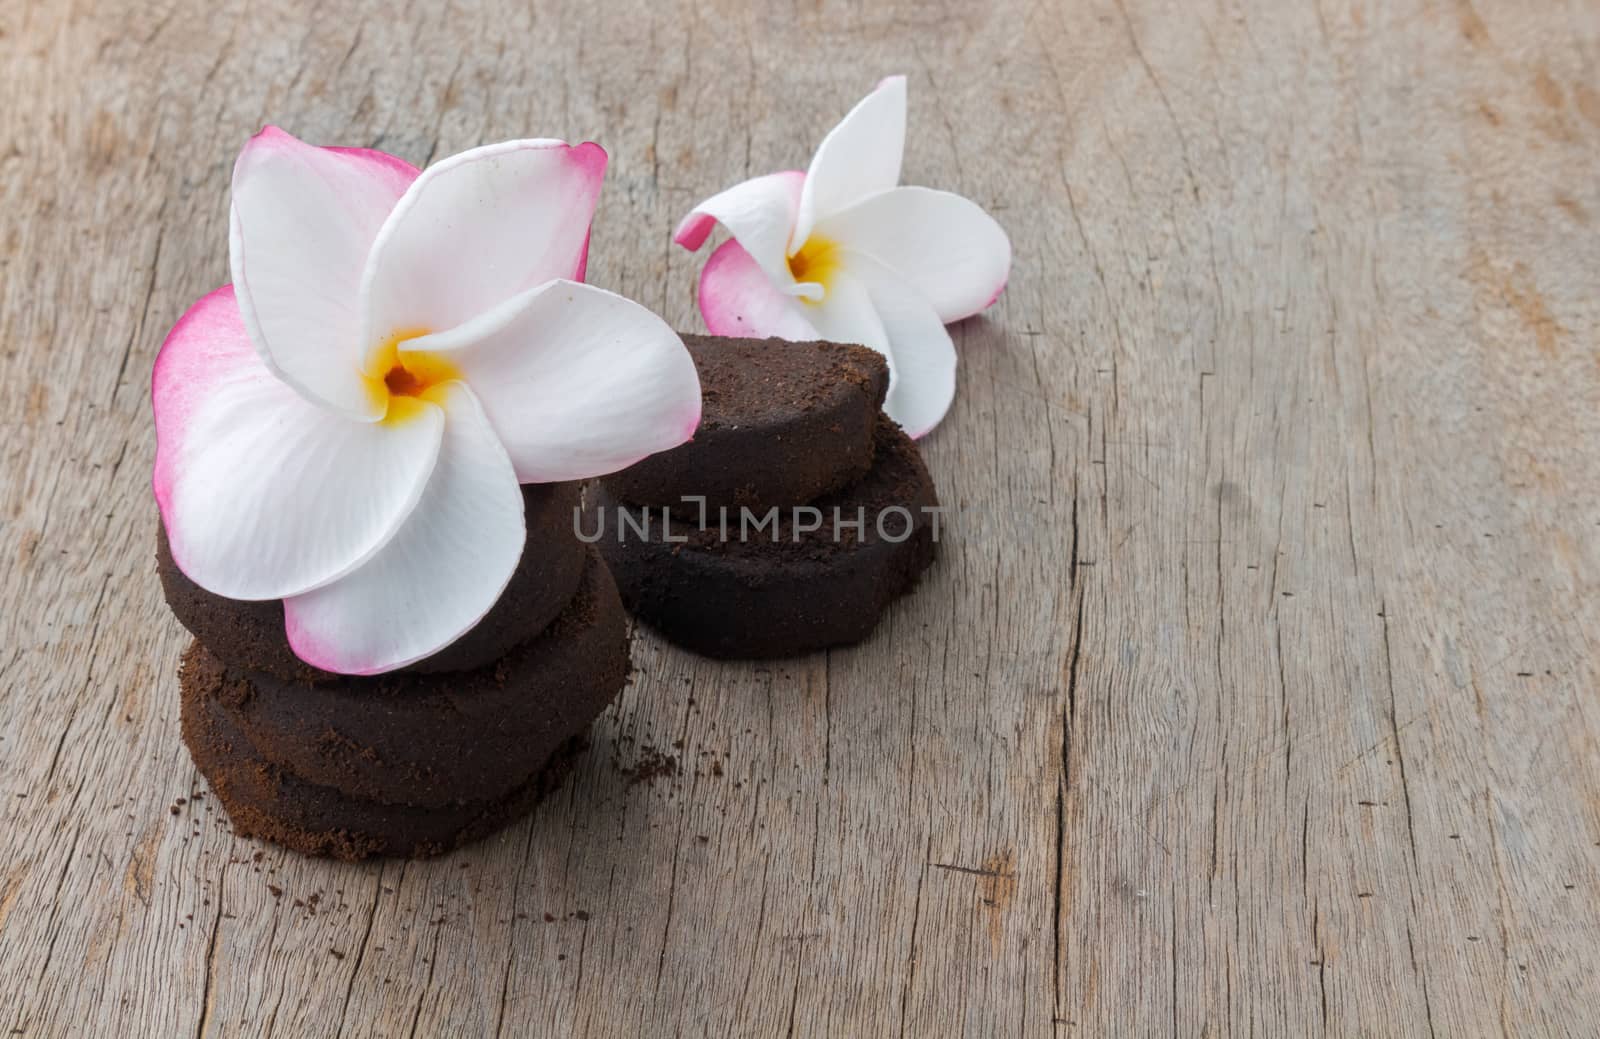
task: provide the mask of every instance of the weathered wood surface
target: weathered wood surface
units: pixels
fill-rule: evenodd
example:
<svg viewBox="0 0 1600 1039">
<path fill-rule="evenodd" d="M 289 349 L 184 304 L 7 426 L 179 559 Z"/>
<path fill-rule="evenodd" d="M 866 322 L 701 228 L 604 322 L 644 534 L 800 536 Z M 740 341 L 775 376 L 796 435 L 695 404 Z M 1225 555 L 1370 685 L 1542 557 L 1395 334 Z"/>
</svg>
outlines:
<svg viewBox="0 0 1600 1039">
<path fill-rule="evenodd" d="M 740 3 L 321 4 L 0 2 L 0 663 L 0 1028 L 13 1035 L 1018 1035 L 1592 1034 L 1600 1014 L 1600 672 L 1592 633 L 1600 629 L 1600 237 L 1600 9 L 1585 3 L 1246 2 Z M 591 252 L 590 276 L 694 330 L 695 259 L 668 245 L 671 225 L 699 197 L 746 175 L 803 164 L 815 139 L 882 73 L 912 75 L 907 181 L 957 189 L 991 208 L 1014 236 L 1016 272 L 997 308 L 956 330 L 963 365 L 956 409 L 925 447 L 947 501 L 968 508 L 949 528 L 942 564 L 867 646 L 771 667 L 712 665 L 638 635 L 639 679 L 599 724 L 595 752 L 531 821 L 442 861 L 353 866 L 304 859 L 233 838 L 178 740 L 174 667 L 185 636 L 162 608 L 151 556 L 149 368 L 164 332 L 192 299 L 225 280 L 227 174 L 238 145 L 265 120 L 319 142 L 376 145 L 419 162 L 488 140 L 534 134 L 601 140 L 613 156 Z M 676 744 L 687 771 L 673 782 L 630 783 L 624 772 L 644 746 Z"/>
</svg>

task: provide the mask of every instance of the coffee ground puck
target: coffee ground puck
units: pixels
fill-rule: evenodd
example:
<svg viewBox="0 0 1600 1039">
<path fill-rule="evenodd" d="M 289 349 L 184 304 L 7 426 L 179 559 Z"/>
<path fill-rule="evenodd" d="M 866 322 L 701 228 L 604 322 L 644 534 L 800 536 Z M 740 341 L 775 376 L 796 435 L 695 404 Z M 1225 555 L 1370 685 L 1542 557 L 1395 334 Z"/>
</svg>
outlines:
<svg viewBox="0 0 1600 1039">
<path fill-rule="evenodd" d="M 483 835 L 521 815 L 558 781 L 589 726 L 622 689 L 628 674 L 626 620 L 613 583 L 599 556 L 591 551 L 578 594 L 546 629 L 489 666 L 471 671 L 434 674 L 398 673 L 302 684 L 225 665 L 197 641 L 187 651 L 180 671 L 182 732 L 193 756 L 241 835 L 263 837 L 309 854 L 343 857 L 436 854 Z"/>
<path fill-rule="evenodd" d="M 874 464 L 857 482 L 802 507 L 729 511 L 726 525 L 717 514 L 702 528 L 671 517 L 665 527 L 663 510 L 632 507 L 613 497 L 609 484 L 592 489 L 580 530 L 606 557 L 628 610 L 674 643 L 704 655 L 722 658 L 778 658 L 858 642 L 873 630 L 888 604 L 911 589 L 936 555 L 937 493 L 913 441 L 885 417 L 876 423 Z"/>
<path fill-rule="evenodd" d="M 859 480 L 872 464 L 875 420 L 888 388 L 888 371 L 884 358 L 866 347 L 826 342 L 800 342 L 687 335 L 683 337 L 699 372 L 703 397 L 702 422 L 690 442 L 654 455 L 604 480 L 608 494 L 622 503 L 662 506 L 693 513 L 700 506 L 682 501 L 687 496 L 703 496 L 707 508 L 747 506 L 760 509 L 807 502 Z"/>
</svg>

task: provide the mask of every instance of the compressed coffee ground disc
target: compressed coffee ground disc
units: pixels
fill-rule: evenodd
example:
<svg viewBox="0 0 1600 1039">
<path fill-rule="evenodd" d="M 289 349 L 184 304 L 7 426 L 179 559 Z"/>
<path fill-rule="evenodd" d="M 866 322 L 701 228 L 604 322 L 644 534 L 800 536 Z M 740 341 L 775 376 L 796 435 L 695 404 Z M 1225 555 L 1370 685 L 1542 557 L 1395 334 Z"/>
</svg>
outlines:
<svg viewBox="0 0 1600 1039">
<path fill-rule="evenodd" d="M 495 606 L 469 633 L 437 653 L 402 670 L 406 672 L 435 673 L 474 669 L 498 659 L 509 649 L 539 631 L 561 611 L 577 587 L 584 568 L 585 551 L 573 534 L 573 511 L 579 500 L 578 483 L 523 485 L 527 540 L 519 566 Z M 247 602 L 218 596 L 196 585 L 175 565 L 164 529 L 157 529 L 157 565 L 165 596 L 175 616 L 216 658 L 230 666 L 258 671 L 292 681 L 336 680 L 340 677 L 303 662 L 288 645 L 281 600 Z"/>
<path fill-rule="evenodd" d="M 701 424 L 690 442 L 654 455 L 603 481 L 613 499 L 632 504 L 666 506 L 692 513 L 697 506 L 682 503 L 684 496 L 705 496 L 708 508 L 743 505 L 757 508 L 811 501 L 860 479 L 872 464 L 874 425 L 888 385 L 888 371 L 883 357 L 865 347 L 825 342 L 796 342 L 687 335 L 683 338 L 698 368 L 704 398 Z"/>
<path fill-rule="evenodd" d="M 590 553 L 580 590 L 551 626 L 492 665 L 472 671 L 428 675 L 397 672 L 330 683 L 297 683 L 225 666 L 196 641 L 185 655 L 181 676 L 183 734 L 194 759 L 242 834 L 265 837 L 307 853 L 349 856 L 432 854 L 480 836 L 523 813 L 559 777 L 552 771 L 625 684 L 629 668 L 625 616 L 610 576 L 597 554 Z"/>
<path fill-rule="evenodd" d="M 395 803 L 433 805 L 486 799 L 507 792 L 558 745 L 587 727 L 625 682 L 628 663 L 625 613 L 606 567 L 591 549 L 580 588 L 563 612 L 540 633 L 492 664 L 476 670 L 427 675 L 401 672 L 310 684 L 228 667 L 211 655 L 191 669 L 193 680 L 204 685 L 207 699 L 265 759 L 305 780 L 354 796 Z"/>
<path fill-rule="evenodd" d="M 936 491 L 913 442 L 886 417 L 878 422 L 874 465 L 857 483 L 810 503 L 822 515 L 820 530 L 797 532 L 817 517 L 780 508 L 778 529 L 740 536 L 740 510 L 732 511 L 726 540 L 718 519 L 702 530 L 677 522 L 664 532 L 661 509 L 650 510 L 648 534 L 637 535 L 645 510 L 621 504 L 602 486 L 590 494 L 582 529 L 586 537 L 601 534 L 596 544 L 609 563 L 627 609 L 676 644 L 708 656 L 723 658 L 775 658 L 858 642 L 872 631 L 888 604 L 911 589 L 935 555 Z M 834 523 L 835 509 L 844 520 L 863 520 L 861 532 Z M 619 530 L 619 509 L 629 514 L 633 522 Z"/>
<path fill-rule="evenodd" d="M 308 855 L 357 860 L 375 856 L 430 857 L 482 838 L 521 817 L 563 781 L 584 741 L 580 735 L 559 748 L 539 771 L 498 799 L 430 807 L 395 805 L 349 797 L 334 789 L 307 783 L 260 757 L 253 748 L 207 700 L 185 696 L 181 713 L 182 731 L 197 766 L 225 808 L 238 836 L 268 840 Z M 205 652 L 196 641 L 191 648 L 191 658 Z"/>
</svg>

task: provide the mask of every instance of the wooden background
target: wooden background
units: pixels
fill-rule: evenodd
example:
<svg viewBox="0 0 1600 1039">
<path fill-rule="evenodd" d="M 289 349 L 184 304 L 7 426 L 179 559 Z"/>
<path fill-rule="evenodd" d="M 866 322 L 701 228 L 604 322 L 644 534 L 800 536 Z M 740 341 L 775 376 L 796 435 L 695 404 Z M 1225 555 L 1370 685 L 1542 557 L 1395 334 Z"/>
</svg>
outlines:
<svg viewBox="0 0 1600 1039">
<path fill-rule="evenodd" d="M 1586 0 L 1303 0 L 776 3 L 316 4 L 0 0 L 0 1030 L 10 1035 L 1306 1035 L 1592 1035 L 1600 1016 L 1600 603 L 1600 237 L 1600 9 Z M 1013 235 L 1016 270 L 998 306 L 954 330 L 963 363 L 956 407 L 925 448 L 946 501 L 963 506 L 935 572 L 864 647 L 772 666 L 712 665 L 639 634 L 636 682 L 598 724 L 595 752 L 533 819 L 442 861 L 343 866 L 235 839 L 179 743 L 174 667 L 186 637 L 162 606 L 152 559 L 150 364 L 167 329 L 191 301 L 226 279 L 226 191 L 237 147 L 269 119 L 313 141 L 382 147 L 417 163 L 487 141 L 536 134 L 601 140 L 613 157 L 595 229 L 590 276 L 694 331 L 697 263 L 668 243 L 674 222 L 700 197 L 748 175 L 804 164 L 819 136 L 884 73 L 911 75 L 906 181 L 958 190 L 990 208 Z M 676 779 L 630 780 L 648 746 L 683 760 Z"/>
</svg>

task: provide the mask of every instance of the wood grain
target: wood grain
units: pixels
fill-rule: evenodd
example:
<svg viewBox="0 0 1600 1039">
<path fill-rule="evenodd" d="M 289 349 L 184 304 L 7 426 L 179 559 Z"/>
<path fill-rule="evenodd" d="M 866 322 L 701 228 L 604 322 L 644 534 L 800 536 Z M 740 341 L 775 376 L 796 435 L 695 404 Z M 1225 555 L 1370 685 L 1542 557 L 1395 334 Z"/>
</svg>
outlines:
<svg viewBox="0 0 1600 1039">
<path fill-rule="evenodd" d="M 775 3 L 312 4 L 0 0 L 0 663 L 0 1026 L 12 1035 L 1583 1035 L 1600 1019 L 1600 664 L 1600 406 L 1600 237 L 1600 9 L 1591 4 L 1307 0 Z M 879 75 L 911 74 L 906 180 L 961 191 L 994 211 L 1014 237 L 1016 270 L 998 306 L 954 330 L 963 363 L 956 407 L 925 448 L 953 518 L 940 565 L 867 646 L 772 666 L 713 665 L 637 634 L 638 679 L 606 716 L 576 777 L 526 823 L 444 860 L 355 866 L 308 860 L 233 837 L 178 741 L 174 667 L 185 637 L 163 608 L 154 574 L 147 374 L 164 333 L 190 301 L 225 280 L 227 171 L 243 138 L 267 120 L 314 141 L 383 147 L 417 163 L 486 141 L 533 134 L 600 140 L 612 154 L 589 275 L 693 331 L 696 259 L 669 246 L 669 229 L 694 200 L 744 176 L 804 164 L 813 143 Z M 685 770 L 672 782 L 629 783 L 644 744 L 676 750 Z"/>
</svg>

